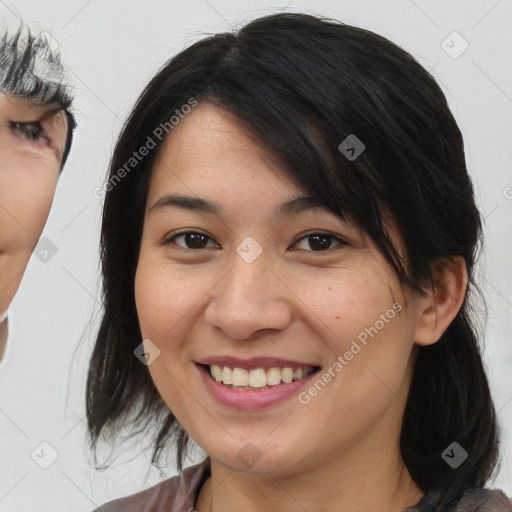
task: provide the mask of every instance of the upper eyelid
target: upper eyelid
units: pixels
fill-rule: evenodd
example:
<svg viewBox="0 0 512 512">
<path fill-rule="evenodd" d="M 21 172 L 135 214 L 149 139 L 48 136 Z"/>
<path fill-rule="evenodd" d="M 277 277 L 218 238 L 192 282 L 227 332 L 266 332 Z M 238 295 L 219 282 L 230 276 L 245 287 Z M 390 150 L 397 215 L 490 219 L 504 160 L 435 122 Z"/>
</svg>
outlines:
<svg viewBox="0 0 512 512">
<path fill-rule="evenodd" d="M 294 243 L 294 244 L 310 236 L 317 235 L 321 235 L 333 238 L 341 242 L 342 243 L 348 244 L 348 242 L 345 238 L 340 235 L 338 235 L 328 232 L 317 231 L 313 231 L 300 236 Z"/>
<path fill-rule="evenodd" d="M 43 128 L 42 120 L 21 121 L 12 120 L 8 122 L 10 123 L 8 124 L 12 127 L 10 128 L 15 128 L 15 125 L 25 126 L 30 125 L 35 125 L 40 127 L 43 132 L 44 130 L 44 126 Z"/>
</svg>

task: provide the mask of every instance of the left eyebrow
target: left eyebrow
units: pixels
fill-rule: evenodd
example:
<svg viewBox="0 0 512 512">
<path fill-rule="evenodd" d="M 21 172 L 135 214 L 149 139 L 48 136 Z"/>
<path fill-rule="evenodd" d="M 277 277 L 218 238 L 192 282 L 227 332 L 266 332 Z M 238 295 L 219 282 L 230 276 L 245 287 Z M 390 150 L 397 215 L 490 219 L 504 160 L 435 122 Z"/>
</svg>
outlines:
<svg viewBox="0 0 512 512">
<path fill-rule="evenodd" d="M 202 198 L 175 194 L 170 194 L 162 197 L 155 202 L 150 208 L 150 212 L 155 212 L 165 208 L 170 208 L 174 207 L 207 213 L 221 216 L 223 212 L 222 206 L 217 203 L 211 202 Z M 276 207 L 274 214 L 274 219 L 281 219 L 287 216 L 300 213 L 306 211 L 320 208 L 327 209 L 325 205 L 317 199 L 309 196 L 299 195 Z"/>
</svg>

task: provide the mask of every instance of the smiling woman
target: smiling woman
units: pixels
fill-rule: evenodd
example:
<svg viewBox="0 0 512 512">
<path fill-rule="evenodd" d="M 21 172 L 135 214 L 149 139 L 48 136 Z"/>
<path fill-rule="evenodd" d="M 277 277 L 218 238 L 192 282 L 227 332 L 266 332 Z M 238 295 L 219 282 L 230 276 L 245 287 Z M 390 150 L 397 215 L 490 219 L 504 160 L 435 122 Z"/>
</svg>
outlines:
<svg viewBox="0 0 512 512">
<path fill-rule="evenodd" d="M 155 435 L 153 462 L 157 461 L 170 437 L 176 439 L 178 467 L 181 471 L 190 438 L 209 455 L 205 461 L 150 489 L 101 507 L 100 511 L 211 511 L 356 510 L 361 511 L 512 510 L 504 493 L 484 489 L 496 468 L 499 438 L 494 409 L 471 316 L 470 296 L 481 225 L 466 167 L 461 133 L 436 82 L 411 56 L 386 39 L 362 29 L 307 15 L 282 14 L 256 19 L 236 33 L 219 34 L 198 42 L 171 59 L 146 87 L 123 129 L 110 168 L 111 178 L 169 115 L 194 97 L 198 104 L 106 195 L 102 229 L 102 261 L 105 310 L 90 365 L 87 389 L 87 418 L 93 448 L 103 434 L 114 436 L 121 427 Z"/>
<path fill-rule="evenodd" d="M 40 236 L 49 213 L 59 174 L 63 167 L 70 149 L 75 122 L 72 114 L 68 111 L 72 98 L 58 54 L 50 50 L 49 41 L 42 35 L 36 38 L 22 26 L 15 34 L 0 33 L 0 361 L 3 357 L 7 339 L 7 310 L 20 284 L 31 254 Z"/>
</svg>

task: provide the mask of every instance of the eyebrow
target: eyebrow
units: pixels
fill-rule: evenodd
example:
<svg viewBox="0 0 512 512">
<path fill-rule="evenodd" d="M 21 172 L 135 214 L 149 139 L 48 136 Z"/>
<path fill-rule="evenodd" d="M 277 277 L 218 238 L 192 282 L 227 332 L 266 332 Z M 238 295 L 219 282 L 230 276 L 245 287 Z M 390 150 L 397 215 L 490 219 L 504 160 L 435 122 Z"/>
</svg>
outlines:
<svg viewBox="0 0 512 512">
<path fill-rule="evenodd" d="M 8 99 L 14 103 L 11 108 L 15 109 L 15 107 L 24 111 L 22 114 L 40 121 L 57 114 L 62 111 L 66 111 L 69 109 L 54 103 L 49 103 L 9 94 L 10 93 L 5 92 L 0 89 L 0 93 L 5 95 Z"/>
<path fill-rule="evenodd" d="M 223 209 L 219 204 L 211 202 L 201 198 L 184 195 L 170 194 L 162 197 L 153 204 L 150 209 L 151 213 L 167 208 L 174 207 L 190 210 L 203 212 L 222 217 Z M 327 209 L 326 205 L 316 198 L 309 196 L 299 195 L 283 203 L 277 207 L 274 212 L 274 218 L 279 219 L 293 214 L 297 214 L 309 210 L 321 208 Z"/>
</svg>

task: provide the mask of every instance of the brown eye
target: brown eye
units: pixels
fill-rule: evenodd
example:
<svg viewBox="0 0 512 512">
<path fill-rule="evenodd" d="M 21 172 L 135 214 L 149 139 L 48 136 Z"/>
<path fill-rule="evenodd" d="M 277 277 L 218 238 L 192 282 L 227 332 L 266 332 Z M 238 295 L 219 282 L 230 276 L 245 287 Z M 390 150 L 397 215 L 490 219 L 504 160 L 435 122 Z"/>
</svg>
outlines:
<svg viewBox="0 0 512 512">
<path fill-rule="evenodd" d="M 171 243 L 172 242 L 181 247 L 188 249 L 197 249 L 210 248 L 206 246 L 206 245 L 211 238 L 204 234 L 199 232 L 190 232 L 186 232 L 175 235 L 166 241 L 165 244 Z M 185 246 L 175 241 L 182 238 Z"/>
<path fill-rule="evenodd" d="M 347 245 L 347 243 L 339 238 L 333 235 L 320 233 L 314 233 L 304 237 L 297 242 L 296 245 L 305 241 L 306 241 L 307 247 L 301 247 L 301 249 L 316 252 L 324 252 L 332 248 L 331 245 L 334 240 L 338 243 L 335 245 Z"/>
</svg>

